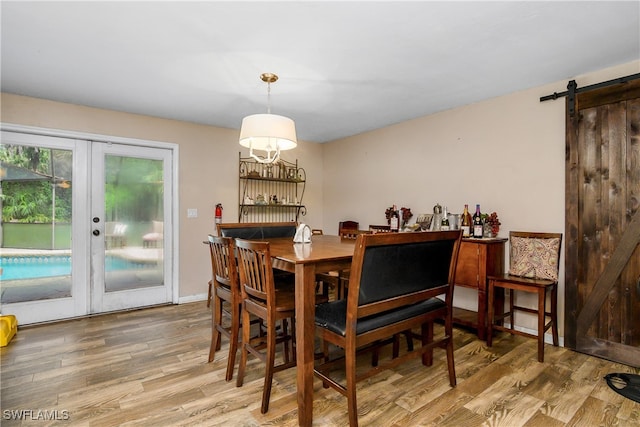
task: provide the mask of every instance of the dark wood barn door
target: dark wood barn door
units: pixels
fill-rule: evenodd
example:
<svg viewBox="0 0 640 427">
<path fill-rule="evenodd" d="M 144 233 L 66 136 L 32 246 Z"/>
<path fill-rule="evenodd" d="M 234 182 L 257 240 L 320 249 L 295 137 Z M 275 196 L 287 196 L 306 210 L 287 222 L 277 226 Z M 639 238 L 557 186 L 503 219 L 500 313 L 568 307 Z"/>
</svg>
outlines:
<svg viewBox="0 0 640 427">
<path fill-rule="evenodd" d="M 637 367 L 640 367 L 640 79 L 634 81 L 576 94 L 575 111 L 571 116 L 567 99 L 566 233 L 565 282 L 566 300 L 565 346 L 586 353 Z"/>
</svg>

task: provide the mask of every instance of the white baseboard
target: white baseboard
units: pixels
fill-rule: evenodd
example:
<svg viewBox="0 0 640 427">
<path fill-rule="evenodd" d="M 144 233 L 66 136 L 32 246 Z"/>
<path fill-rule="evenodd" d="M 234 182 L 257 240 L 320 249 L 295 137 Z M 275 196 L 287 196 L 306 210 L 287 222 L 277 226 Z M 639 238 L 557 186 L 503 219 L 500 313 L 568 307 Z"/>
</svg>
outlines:
<svg viewBox="0 0 640 427">
<path fill-rule="evenodd" d="M 197 294 L 181 297 L 179 297 L 178 302 L 178 304 L 182 304 L 200 301 L 206 301 L 207 299 L 208 294 L 207 293 L 203 293 L 201 294 Z"/>
<path fill-rule="evenodd" d="M 525 333 L 537 335 L 537 330 L 526 328 L 519 326 L 515 325 L 514 329 Z M 552 335 L 549 331 L 547 334 L 546 332 L 544 338 L 545 344 L 548 344 L 553 345 L 553 340 Z M 564 347 L 564 338 L 563 336 L 559 336 L 559 345 L 560 347 Z M 509 323 L 505 322 L 505 327 L 510 327 Z"/>
</svg>

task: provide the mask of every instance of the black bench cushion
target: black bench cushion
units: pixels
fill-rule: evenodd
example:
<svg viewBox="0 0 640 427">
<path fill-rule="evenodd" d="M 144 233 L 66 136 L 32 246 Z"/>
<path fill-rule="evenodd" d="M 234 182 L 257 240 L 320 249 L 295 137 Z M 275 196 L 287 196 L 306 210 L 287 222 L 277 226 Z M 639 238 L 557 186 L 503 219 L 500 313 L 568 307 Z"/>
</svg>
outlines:
<svg viewBox="0 0 640 427">
<path fill-rule="evenodd" d="M 375 329 L 411 318 L 445 307 L 445 302 L 439 298 L 432 298 L 418 303 L 359 319 L 356 325 L 356 334 L 358 335 Z M 347 300 L 344 299 L 316 305 L 315 324 L 326 329 L 346 337 L 346 322 Z"/>
<path fill-rule="evenodd" d="M 226 237 L 238 238 L 248 240 L 258 240 L 266 238 L 287 237 L 293 238 L 297 227 L 293 223 L 289 226 L 261 226 L 257 227 L 253 226 L 233 228 L 221 228 L 221 236 Z"/>
<path fill-rule="evenodd" d="M 244 227 L 242 228 L 231 228 L 227 229 L 223 228 L 221 230 L 221 235 L 224 237 L 238 238 L 248 240 L 258 240 L 262 238 L 262 231 L 261 227 Z"/>
<path fill-rule="evenodd" d="M 367 247 L 363 261 L 359 292 L 358 306 L 426 289 L 439 287 L 448 283 L 449 267 L 455 241 L 449 240 L 439 240 L 397 245 L 373 246 Z"/>
<path fill-rule="evenodd" d="M 289 237 L 293 238 L 295 234 L 296 230 L 296 226 L 292 222 L 292 225 L 282 226 L 275 226 L 263 227 L 263 238 Z"/>
</svg>

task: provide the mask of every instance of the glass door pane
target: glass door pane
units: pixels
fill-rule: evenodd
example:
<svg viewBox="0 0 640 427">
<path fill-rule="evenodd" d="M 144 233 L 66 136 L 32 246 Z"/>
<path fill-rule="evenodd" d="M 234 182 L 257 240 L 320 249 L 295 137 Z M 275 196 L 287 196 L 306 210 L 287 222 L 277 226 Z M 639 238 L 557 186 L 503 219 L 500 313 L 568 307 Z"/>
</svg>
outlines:
<svg viewBox="0 0 640 427">
<path fill-rule="evenodd" d="M 34 146 L 3 144 L 0 150 L 1 166 L 0 202 L 2 206 L 2 221 L 1 225 L 2 253 L 0 260 L 2 287 L 2 303 L 13 303 L 47 299 L 68 297 L 72 296 L 71 283 L 72 151 Z"/>
<path fill-rule="evenodd" d="M 94 142 L 92 148 L 92 254 L 92 311 L 100 312 L 171 302 L 170 270 L 166 258 L 170 227 L 164 226 L 170 222 L 170 202 L 165 195 L 170 193 L 171 172 L 170 174 L 171 154 L 169 150 Z"/>
<path fill-rule="evenodd" d="M 105 155 L 105 292 L 109 292 L 153 286 L 164 286 L 163 274 L 163 164 L 162 160 L 139 158 L 116 155 Z"/>
</svg>

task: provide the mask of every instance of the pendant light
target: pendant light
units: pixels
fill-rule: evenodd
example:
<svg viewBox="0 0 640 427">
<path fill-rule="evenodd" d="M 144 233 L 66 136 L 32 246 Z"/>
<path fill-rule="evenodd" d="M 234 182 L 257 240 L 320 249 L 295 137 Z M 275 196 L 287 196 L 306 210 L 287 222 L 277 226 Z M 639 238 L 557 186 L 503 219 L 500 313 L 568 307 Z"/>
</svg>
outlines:
<svg viewBox="0 0 640 427">
<path fill-rule="evenodd" d="M 270 113 L 270 85 L 278 80 L 278 76 L 272 73 L 263 73 L 260 77 L 267 85 L 268 102 L 267 103 L 267 113 L 250 115 L 244 118 L 242 122 L 239 141 L 240 145 L 249 149 L 249 155 L 259 163 L 273 163 L 278 161 L 281 151 L 293 149 L 297 146 L 297 140 L 294 121 L 290 118 Z M 256 154 L 256 151 L 264 151 L 266 154 Z"/>
</svg>

